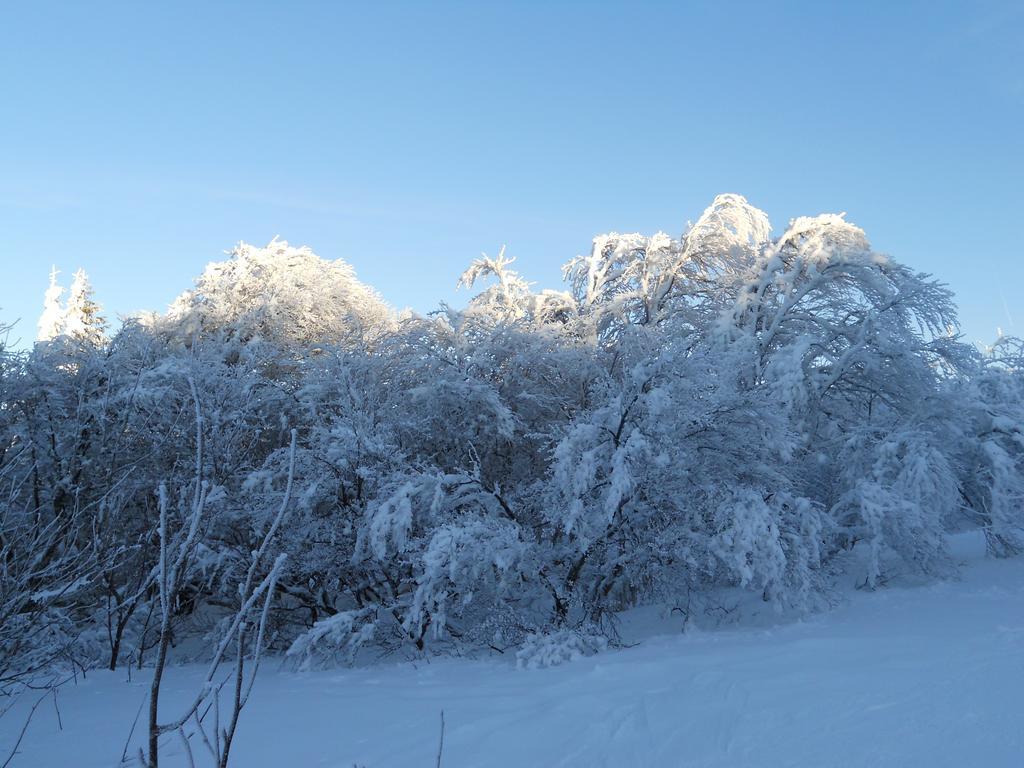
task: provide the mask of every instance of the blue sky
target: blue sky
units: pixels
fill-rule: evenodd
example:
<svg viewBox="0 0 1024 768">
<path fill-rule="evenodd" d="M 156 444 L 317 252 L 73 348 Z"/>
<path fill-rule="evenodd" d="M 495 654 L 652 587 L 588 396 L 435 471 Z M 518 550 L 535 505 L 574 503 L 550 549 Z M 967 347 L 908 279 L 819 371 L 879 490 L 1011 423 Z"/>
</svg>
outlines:
<svg viewBox="0 0 1024 768">
<path fill-rule="evenodd" d="M 841 210 L 866 230 L 875 247 L 950 284 L 958 294 L 966 338 L 987 341 L 998 326 L 1024 334 L 1024 44 L 1024 3 L 947 2 L 402 4 L 394 3 L 0 3 L 0 319 L 23 318 L 14 336 L 32 338 L 51 263 L 69 274 L 82 265 L 109 315 L 163 307 L 238 239 L 262 244 L 277 235 L 331 258 L 344 258 L 391 303 L 427 311 L 441 300 L 464 302 L 454 283 L 468 261 L 505 243 L 525 276 L 545 287 L 558 283 L 561 263 L 588 249 L 591 237 L 606 230 L 680 233 L 719 192 L 739 192 L 769 213 L 778 231 L 794 216 Z"/>
</svg>

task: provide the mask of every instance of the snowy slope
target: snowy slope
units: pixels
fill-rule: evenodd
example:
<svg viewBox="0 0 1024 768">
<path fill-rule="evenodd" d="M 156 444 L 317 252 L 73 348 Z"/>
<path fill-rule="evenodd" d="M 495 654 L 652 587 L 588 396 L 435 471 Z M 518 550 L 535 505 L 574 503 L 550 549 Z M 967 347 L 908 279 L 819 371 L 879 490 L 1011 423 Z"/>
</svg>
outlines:
<svg viewBox="0 0 1024 768">
<path fill-rule="evenodd" d="M 448 659 L 301 675 L 268 667 L 244 716 L 232 762 L 238 768 L 290 766 L 434 766 L 442 708 L 447 723 L 442 765 L 446 766 L 1024 766 L 1024 560 L 985 561 L 974 538 L 961 579 L 930 586 L 853 593 L 840 608 L 804 621 L 766 629 L 742 628 L 651 638 L 636 646 L 546 670 L 515 670 L 511 661 Z M 129 685 L 123 672 L 90 674 L 88 681 L 60 693 L 61 732 L 52 706 L 40 708 L 14 766 L 107 768 L 118 763 L 129 727 L 144 696 L 147 680 L 136 677 Z M 167 714 L 194 691 L 201 671 L 187 666 L 169 671 Z M 17 712 L 0 719 L 0 749 L 13 741 Z M 170 742 L 165 765 L 182 765 L 180 746 Z"/>
</svg>

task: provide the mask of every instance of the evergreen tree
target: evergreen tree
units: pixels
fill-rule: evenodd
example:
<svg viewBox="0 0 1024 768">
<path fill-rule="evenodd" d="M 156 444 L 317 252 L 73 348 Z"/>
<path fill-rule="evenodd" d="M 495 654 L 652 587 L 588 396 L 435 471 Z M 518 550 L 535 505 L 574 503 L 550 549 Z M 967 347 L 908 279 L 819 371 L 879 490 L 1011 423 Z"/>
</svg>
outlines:
<svg viewBox="0 0 1024 768">
<path fill-rule="evenodd" d="M 69 294 L 68 302 L 64 317 L 64 333 L 70 337 L 98 347 L 104 342 L 106 321 L 101 314 L 101 306 L 93 299 L 93 288 L 85 271 L 80 268 L 75 272 Z"/>
<path fill-rule="evenodd" d="M 60 303 L 64 288 L 57 284 L 57 277 L 59 273 L 54 265 L 51 269 L 49 286 L 44 297 L 44 308 L 38 322 L 38 328 L 37 341 L 49 341 L 63 333 L 66 321 L 65 312 Z"/>
</svg>

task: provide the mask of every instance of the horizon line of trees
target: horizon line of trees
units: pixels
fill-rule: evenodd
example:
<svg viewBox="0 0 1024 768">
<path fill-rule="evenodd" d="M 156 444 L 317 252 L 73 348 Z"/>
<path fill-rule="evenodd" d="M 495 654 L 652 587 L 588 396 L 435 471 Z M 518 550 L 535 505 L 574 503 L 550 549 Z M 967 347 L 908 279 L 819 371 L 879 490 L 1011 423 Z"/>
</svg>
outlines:
<svg viewBox="0 0 1024 768">
<path fill-rule="evenodd" d="M 747 589 L 780 606 L 809 609 L 821 602 L 831 573 L 856 546 L 867 559 L 866 585 L 880 584 L 893 569 L 935 576 L 953 571 L 946 533 L 967 528 L 983 529 L 991 555 L 1008 556 L 1024 551 L 1024 345 L 1006 336 L 984 353 L 959 341 L 952 293 L 936 281 L 874 251 L 861 230 L 837 215 L 797 218 L 777 237 L 764 214 L 738 195 L 721 195 L 682 236 L 607 233 L 564 268 L 565 289 L 534 292 L 503 253 L 473 261 L 459 282 L 478 291 L 465 309 L 398 315 L 346 265 L 276 240 L 263 249 L 241 243 L 226 261 L 211 264 L 165 314 L 133 318 L 110 334 L 83 272 L 77 273 L 66 308 L 52 274 L 37 342 L 30 351 L 0 350 L 0 686 L 23 684 L 61 666 L 151 665 L 166 642 L 201 636 L 211 650 L 244 625 L 259 626 L 259 642 L 312 664 L 374 650 L 511 649 L 557 635 L 584 646 L 614 635 L 614 613 L 641 604 L 674 604 L 727 587 Z M 182 546 L 173 596 L 164 591 L 169 543 Z M 244 603 L 254 584 L 266 584 L 273 600 Z"/>
</svg>

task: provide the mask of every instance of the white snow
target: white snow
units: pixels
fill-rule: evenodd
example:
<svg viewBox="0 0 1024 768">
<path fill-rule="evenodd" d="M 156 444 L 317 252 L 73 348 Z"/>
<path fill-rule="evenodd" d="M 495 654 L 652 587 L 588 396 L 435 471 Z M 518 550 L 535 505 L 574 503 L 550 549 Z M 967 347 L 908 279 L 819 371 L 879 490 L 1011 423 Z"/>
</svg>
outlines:
<svg viewBox="0 0 1024 768">
<path fill-rule="evenodd" d="M 956 555 L 966 563 L 958 581 L 850 593 L 838 608 L 801 621 L 648 637 L 634 647 L 589 656 L 551 669 L 516 669 L 514 654 L 483 660 L 447 658 L 300 674 L 267 662 L 244 714 L 230 764 L 239 768 L 325 766 L 329 768 L 435 766 L 442 709 L 446 725 L 442 766 L 811 766 L 1024 766 L 1024 559 L 984 560 L 981 537 L 964 535 L 957 539 Z M 88 680 L 61 690 L 58 700 L 64 730 L 59 729 L 53 705 L 39 707 L 13 768 L 107 768 L 118 764 L 129 729 L 149 686 L 146 672 L 127 683 L 121 672 L 89 674 Z M 162 710 L 169 716 L 197 691 L 204 668 L 188 666 L 168 670 Z M 0 751 L 6 753 L 21 725 L 18 708 L 0 719 Z M 169 739 L 163 766 L 185 765 L 180 744 Z M 142 738 L 144 711 L 134 741 Z M 207 757 L 197 747 L 197 765 Z"/>
</svg>

